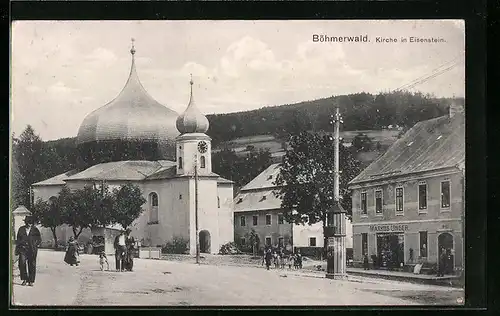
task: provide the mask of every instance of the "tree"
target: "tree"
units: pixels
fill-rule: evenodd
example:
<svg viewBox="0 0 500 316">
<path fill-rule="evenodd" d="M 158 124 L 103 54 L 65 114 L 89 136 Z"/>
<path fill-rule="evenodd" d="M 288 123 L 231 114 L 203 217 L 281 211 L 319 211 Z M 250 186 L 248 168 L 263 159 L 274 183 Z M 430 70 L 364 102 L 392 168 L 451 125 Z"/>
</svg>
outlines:
<svg viewBox="0 0 500 316">
<path fill-rule="evenodd" d="M 253 256 L 256 256 L 257 250 L 260 243 L 260 239 L 258 234 L 257 234 L 253 228 L 252 228 L 250 232 L 248 234 L 247 232 L 247 237 L 252 248 L 252 252 Z"/>
<path fill-rule="evenodd" d="M 95 221 L 94 217 L 95 213 L 93 209 L 95 204 L 94 199 L 94 190 L 91 186 L 87 186 L 82 189 L 76 190 L 72 192 L 66 186 L 60 191 L 58 199 L 60 200 L 61 208 L 62 222 L 69 225 L 72 229 L 76 240 L 85 228 L 90 228 Z"/>
<path fill-rule="evenodd" d="M 142 195 L 141 191 L 139 187 L 128 182 L 126 185 L 120 187 L 113 190 L 114 199 L 113 212 L 113 222 L 120 224 L 125 229 L 131 225 L 141 214 L 143 210 L 142 206 L 146 203 L 146 199 Z"/>
<path fill-rule="evenodd" d="M 284 217 L 288 222 L 298 224 L 311 224 L 322 222 L 325 226 L 327 212 L 332 209 L 334 202 L 334 175 L 333 171 L 334 161 L 334 144 L 331 136 L 321 136 L 315 133 L 302 132 L 291 136 L 290 149 L 286 151 L 278 176 L 275 182 L 281 188 L 274 193 L 282 200 L 281 207 L 284 211 Z M 350 151 L 344 147 L 340 146 L 339 166 L 340 172 L 340 187 L 341 203 L 348 213 L 352 215 L 350 193 L 346 186 L 361 170 L 360 163 Z"/>
<path fill-rule="evenodd" d="M 27 206 L 31 205 L 30 196 L 30 187 L 32 184 L 45 179 L 46 173 L 43 164 L 43 143 L 41 139 L 29 124 L 24 131 L 20 134 L 19 138 L 13 138 L 13 145 L 14 149 L 13 154 L 16 161 L 20 177 L 17 190 L 14 197 L 19 204 Z"/>
<path fill-rule="evenodd" d="M 63 224 L 60 208 L 59 201 L 58 197 L 54 197 L 47 201 L 43 201 L 42 199 L 38 199 L 32 207 L 31 210 L 32 214 L 35 218 L 35 221 L 41 224 L 42 226 L 50 229 L 53 235 L 54 241 L 54 248 L 57 248 L 58 242 L 56 231 L 57 227 Z"/>
</svg>

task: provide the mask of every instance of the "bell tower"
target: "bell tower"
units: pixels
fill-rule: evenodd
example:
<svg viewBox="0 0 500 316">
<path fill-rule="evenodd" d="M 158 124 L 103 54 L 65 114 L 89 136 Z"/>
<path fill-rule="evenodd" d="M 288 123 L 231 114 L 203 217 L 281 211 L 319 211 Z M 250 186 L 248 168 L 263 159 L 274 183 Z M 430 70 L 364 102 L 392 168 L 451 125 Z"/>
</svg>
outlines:
<svg viewBox="0 0 500 316">
<path fill-rule="evenodd" d="M 193 81 L 191 76 L 190 85 L 190 99 L 187 107 L 183 114 L 178 117 L 176 123 L 177 128 L 181 134 L 176 139 L 177 175 L 194 175 L 195 171 L 195 166 L 197 166 L 197 172 L 200 176 L 212 174 L 211 157 L 211 138 L 205 134 L 209 127 L 209 120 L 198 109 L 195 104 L 193 96 Z"/>
</svg>

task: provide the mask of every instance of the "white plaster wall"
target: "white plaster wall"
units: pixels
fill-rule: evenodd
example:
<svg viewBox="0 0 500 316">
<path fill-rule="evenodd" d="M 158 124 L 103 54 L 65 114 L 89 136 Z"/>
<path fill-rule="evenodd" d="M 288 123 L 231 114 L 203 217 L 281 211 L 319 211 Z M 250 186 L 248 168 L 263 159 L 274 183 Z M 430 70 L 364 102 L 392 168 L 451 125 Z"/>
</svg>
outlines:
<svg viewBox="0 0 500 316">
<path fill-rule="evenodd" d="M 34 200 L 36 201 L 40 198 L 45 201 L 48 201 L 50 197 L 54 196 L 58 197 L 59 193 L 64 186 L 65 185 L 53 185 L 49 186 L 33 186 L 32 192 L 33 190 Z"/>
<path fill-rule="evenodd" d="M 319 222 L 311 225 L 306 224 L 304 225 L 293 225 L 293 243 L 294 247 L 309 247 L 309 237 L 316 237 L 316 247 L 323 247 L 324 243 L 323 226 L 322 222 Z"/>
<path fill-rule="evenodd" d="M 218 192 L 217 187 L 217 181 L 214 179 L 199 179 L 198 184 L 198 231 L 207 230 L 210 234 L 210 247 L 211 253 L 218 253 L 220 248 L 219 227 L 219 223 L 217 201 Z M 195 209 L 195 183 L 194 179 L 190 179 L 190 188 L 192 193 L 190 215 L 191 220 L 190 231 L 190 254 L 196 254 L 196 232 Z"/>
<path fill-rule="evenodd" d="M 223 244 L 234 241 L 234 218 L 233 195 L 233 188 L 232 184 L 222 184 L 218 186 L 218 194 L 220 201 L 220 208 L 218 209 L 219 229 L 219 243 L 220 241 L 219 249 L 213 249 L 213 251 L 217 250 L 218 251 Z"/>
<path fill-rule="evenodd" d="M 196 155 L 197 157 L 199 167 L 200 156 L 205 156 L 206 167 L 202 169 L 200 167 L 197 172 L 201 175 L 206 175 L 210 174 L 212 170 L 211 157 L 211 143 L 208 136 L 204 134 L 190 134 L 193 135 L 199 135 L 199 139 L 182 139 L 182 135 L 176 145 L 177 157 L 177 162 L 179 157 L 183 157 L 183 169 L 178 170 L 178 174 L 194 174 L 194 159 Z M 208 144 L 207 152 L 203 154 L 199 153 L 198 148 L 198 143 L 203 140 Z"/>
</svg>

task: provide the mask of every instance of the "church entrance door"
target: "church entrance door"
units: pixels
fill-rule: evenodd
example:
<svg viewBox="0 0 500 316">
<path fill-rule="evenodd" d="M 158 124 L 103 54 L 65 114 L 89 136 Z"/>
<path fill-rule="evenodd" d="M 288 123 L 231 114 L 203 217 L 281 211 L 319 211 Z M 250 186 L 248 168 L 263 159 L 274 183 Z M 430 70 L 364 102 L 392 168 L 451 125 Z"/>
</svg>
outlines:
<svg viewBox="0 0 500 316">
<path fill-rule="evenodd" d="M 203 253 L 210 253 L 210 233 L 206 230 L 202 230 L 199 234 L 200 252 Z"/>
</svg>

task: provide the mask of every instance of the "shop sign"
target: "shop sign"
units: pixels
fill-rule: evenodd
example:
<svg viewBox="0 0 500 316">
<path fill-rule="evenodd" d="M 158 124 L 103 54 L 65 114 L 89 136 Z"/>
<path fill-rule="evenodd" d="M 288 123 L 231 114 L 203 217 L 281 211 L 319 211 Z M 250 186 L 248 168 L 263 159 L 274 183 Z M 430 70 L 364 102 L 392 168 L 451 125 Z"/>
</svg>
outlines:
<svg viewBox="0 0 500 316">
<path fill-rule="evenodd" d="M 408 229 L 408 225 L 400 224 L 391 224 L 387 225 L 370 225 L 369 227 L 370 231 L 381 232 L 396 232 L 407 231 Z"/>
</svg>

